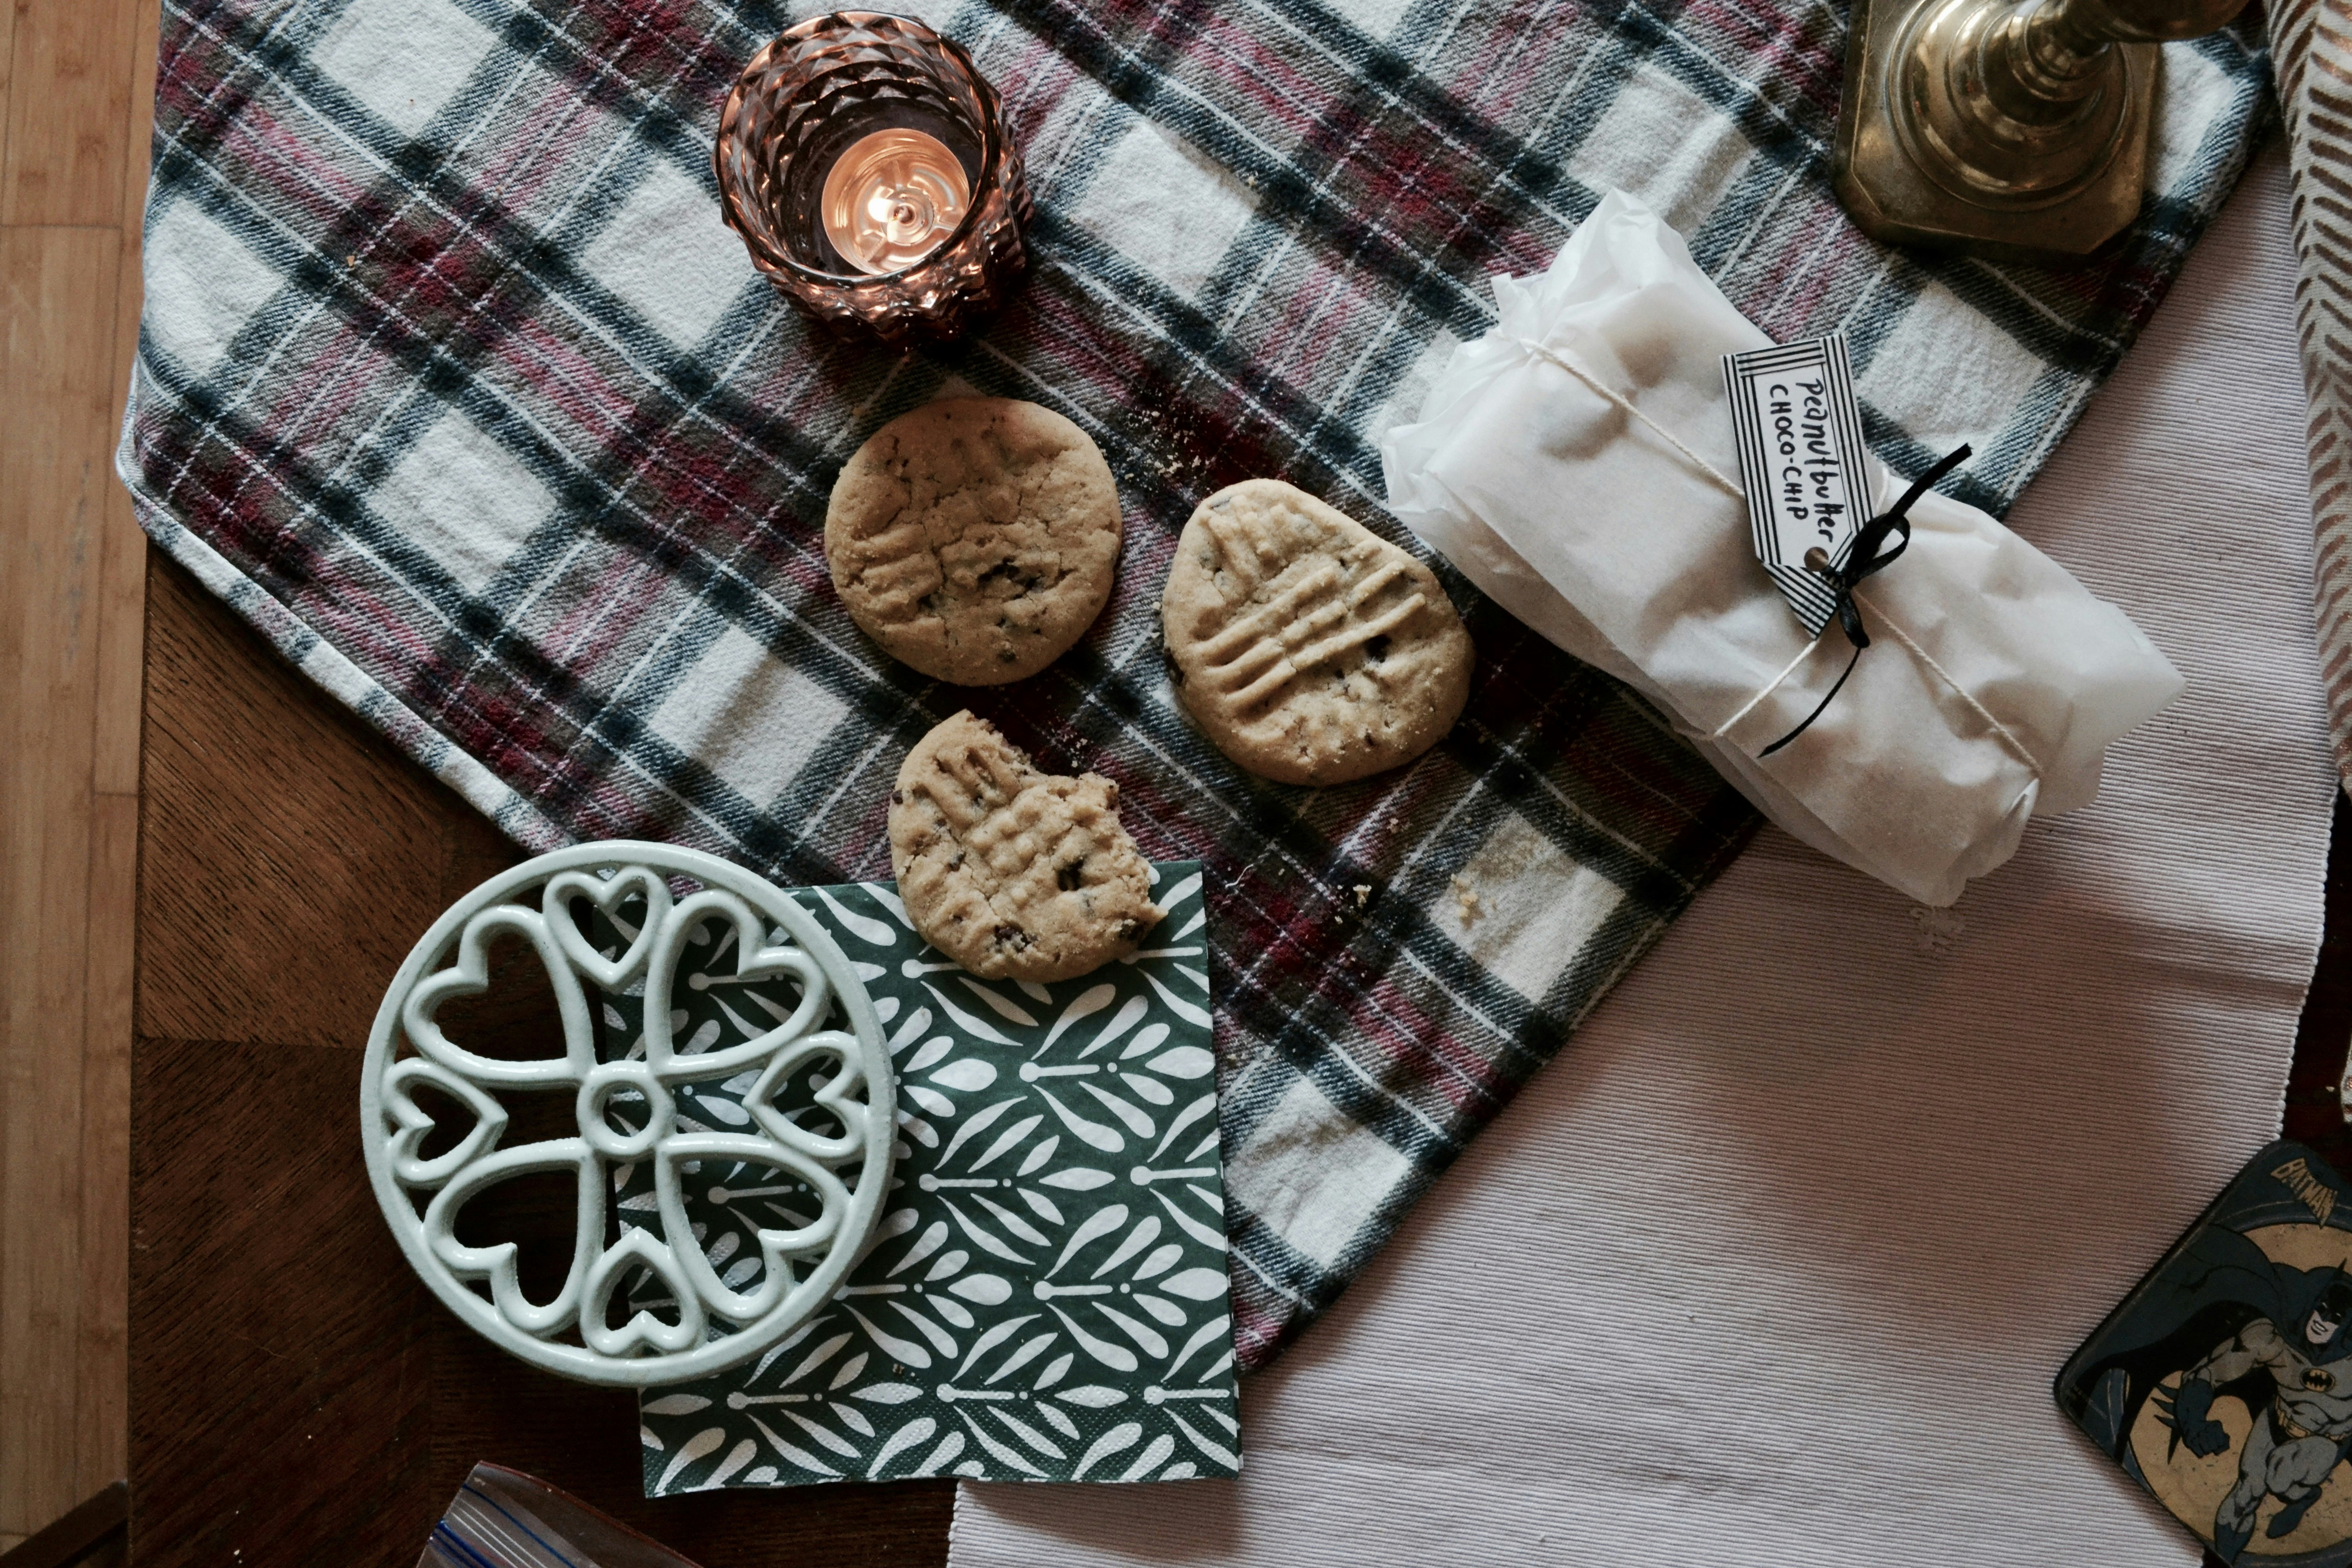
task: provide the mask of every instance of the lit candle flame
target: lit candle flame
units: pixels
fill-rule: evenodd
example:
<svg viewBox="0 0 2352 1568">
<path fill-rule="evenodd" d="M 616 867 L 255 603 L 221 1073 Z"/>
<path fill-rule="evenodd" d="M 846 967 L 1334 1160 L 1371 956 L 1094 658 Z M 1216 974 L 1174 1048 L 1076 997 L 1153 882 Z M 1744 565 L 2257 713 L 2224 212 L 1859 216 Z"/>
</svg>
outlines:
<svg viewBox="0 0 2352 1568">
<path fill-rule="evenodd" d="M 883 274 L 910 266 L 937 248 L 955 229 L 970 205 L 970 186 L 961 163 L 944 142 L 918 130 L 894 128 L 873 132 L 850 146 L 827 174 L 822 199 L 822 218 L 828 239 L 848 264 L 867 274 Z"/>
</svg>

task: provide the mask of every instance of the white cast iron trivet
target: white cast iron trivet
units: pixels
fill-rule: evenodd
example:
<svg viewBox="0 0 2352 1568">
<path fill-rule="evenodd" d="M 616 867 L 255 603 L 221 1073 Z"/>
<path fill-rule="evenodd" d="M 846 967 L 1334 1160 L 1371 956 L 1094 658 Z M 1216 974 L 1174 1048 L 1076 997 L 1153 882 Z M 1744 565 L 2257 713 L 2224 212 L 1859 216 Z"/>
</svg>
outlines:
<svg viewBox="0 0 2352 1568">
<path fill-rule="evenodd" d="M 863 984 L 833 940 L 779 889 L 738 867 L 698 851 L 644 841 L 583 845 L 537 858 L 479 886 L 436 921 L 400 968 L 376 1016 L 363 1069 L 361 1100 L 366 1162 L 382 1207 L 412 1266 L 446 1304 L 495 1343 L 536 1365 L 588 1383 L 642 1387 L 703 1377 L 755 1356 L 805 1320 L 829 1297 L 870 1237 L 888 1180 L 895 1130 L 895 1086 L 878 1021 Z M 684 1209 L 683 1174 L 698 1162 L 767 1165 L 803 1186 L 820 1211 L 802 1228 L 758 1231 L 762 1269 L 743 1291 L 730 1287 L 698 1245 Z M 546 1303 L 529 1301 L 517 1281 L 515 1244 L 466 1245 L 454 1229 L 463 1205 L 499 1180 L 545 1171 L 577 1173 L 578 1207 L 572 1258 L 561 1291 Z M 450 1042 L 435 1020 L 442 1004 L 488 989 L 489 942 L 506 935 L 528 942 L 544 965 L 561 1012 L 565 1054 L 539 1061 L 494 1059 Z M 671 996 L 685 969 L 687 984 L 792 976 L 803 991 L 795 1011 L 756 1038 L 698 1051 L 670 1038 Z M 676 1089 L 757 1071 L 743 1103 L 753 1121 L 746 1131 L 679 1131 Z M 615 994 L 643 988 L 643 1056 L 597 1062 L 589 983 Z M 577 1134 L 506 1148 L 504 1095 L 572 1095 Z M 604 1240 L 618 1166 L 652 1161 L 659 1229 L 625 1228 L 610 1247 Z M 593 948 L 573 921 L 573 903 L 586 898 L 611 918 L 640 898 L 646 916 L 627 950 L 609 958 Z M 414 1098 L 426 1085 L 468 1110 L 476 1121 L 454 1147 L 423 1157 L 434 1118 Z M 667 1318 L 640 1309 L 614 1327 L 611 1297 L 648 1268 L 672 1294 Z M 839 1129 L 812 1131 L 773 1103 L 796 1073 L 819 1075 L 815 1101 Z M 698 973 L 725 940 L 689 941 L 705 925 L 733 933 L 734 976 Z M 629 1115 L 617 1122 L 607 1109 L 617 1099 Z"/>
</svg>

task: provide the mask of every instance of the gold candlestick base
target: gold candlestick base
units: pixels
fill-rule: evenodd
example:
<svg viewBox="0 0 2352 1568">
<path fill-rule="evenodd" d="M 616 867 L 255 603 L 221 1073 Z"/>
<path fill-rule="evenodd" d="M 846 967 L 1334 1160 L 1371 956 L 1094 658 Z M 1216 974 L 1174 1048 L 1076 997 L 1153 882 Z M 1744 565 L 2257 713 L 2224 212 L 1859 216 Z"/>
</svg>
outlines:
<svg viewBox="0 0 2352 1568">
<path fill-rule="evenodd" d="M 2162 67 L 2158 42 L 2198 36 L 2229 22 L 2244 0 L 1856 0 L 1832 169 L 1839 196 L 1860 227 L 1880 240 L 1954 249 L 2000 259 L 2061 266 L 2091 256 L 2137 218 L 2146 179 L 2150 126 Z"/>
</svg>

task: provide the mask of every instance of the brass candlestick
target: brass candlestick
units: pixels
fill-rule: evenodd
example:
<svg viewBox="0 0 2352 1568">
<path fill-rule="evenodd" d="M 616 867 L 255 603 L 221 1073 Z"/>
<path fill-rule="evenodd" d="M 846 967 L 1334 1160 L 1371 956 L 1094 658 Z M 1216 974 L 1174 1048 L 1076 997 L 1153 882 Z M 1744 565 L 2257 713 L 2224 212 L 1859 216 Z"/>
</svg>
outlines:
<svg viewBox="0 0 2352 1568">
<path fill-rule="evenodd" d="M 1860 227 L 1880 240 L 1953 248 L 2001 259 L 2062 264 L 2094 253 L 2137 217 L 2146 178 L 2150 122 L 2160 71 L 2158 43 L 2198 37 L 2229 23 L 2245 0 L 1856 0 L 1834 158 L 1835 189 Z"/>
</svg>

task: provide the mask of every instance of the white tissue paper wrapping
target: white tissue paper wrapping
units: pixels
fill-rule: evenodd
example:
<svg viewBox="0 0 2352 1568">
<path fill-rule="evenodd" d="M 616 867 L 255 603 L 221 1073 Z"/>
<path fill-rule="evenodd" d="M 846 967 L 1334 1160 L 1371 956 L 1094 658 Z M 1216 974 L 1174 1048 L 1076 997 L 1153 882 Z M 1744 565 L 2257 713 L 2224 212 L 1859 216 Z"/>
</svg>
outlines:
<svg viewBox="0 0 2352 1568">
<path fill-rule="evenodd" d="M 1738 472 L 1722 356 L 1769 346 L 1694 263 L 1678 235 L 1633 198 L 1611 191 L 1540 277 L 1495 279 L 1498 326 L 1453 354 L 1414 423 L 1391 428 L 1381 444 L 1389 503 L 1403 523 L 1511 613 L 1565 650 L 1625 681 L 1658 706 L 1765 816 L 1809 845 L 1937 908 L 2012 855 L 2032 813 L 2070 811 L 2095 798 L 2105 749 L 2179 692 L 2181 678 L 2127 616 L 1981 510 L 1931 491 L 1912 507 L 1908 550 L 1854 592 L 1871 641 L 1844 688 L 1800 739 L 1768 758 L 1759 754 L 1811 713 L 1853 655 L 1839 631 L 1811 640 L 1755 557 Z M 1904 488 L 1881 468 L 1874 478 L 1881 507 Z"/>
</svg>

